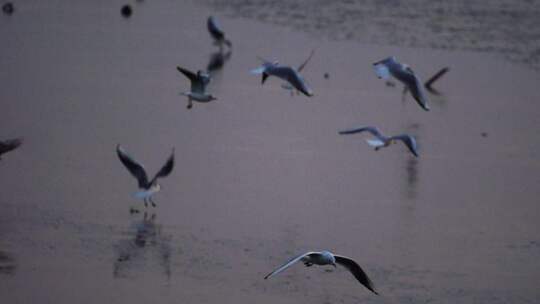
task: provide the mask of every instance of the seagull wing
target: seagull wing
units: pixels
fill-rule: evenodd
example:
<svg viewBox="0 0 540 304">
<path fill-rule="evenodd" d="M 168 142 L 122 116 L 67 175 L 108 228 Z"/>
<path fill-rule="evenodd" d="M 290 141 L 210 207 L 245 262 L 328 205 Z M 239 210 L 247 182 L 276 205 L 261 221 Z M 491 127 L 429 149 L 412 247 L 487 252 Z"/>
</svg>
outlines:
<svg viewBox="0 0 540 304">
<path fill-rule="evenodd" d="M 399 140 L 403 142 L 414 156 L 418 157 L 418 149 L 417 144 L 415 138 L 407 134 L 400 134 L 402 135 L 393 136 L 389 139 L 398 140 Z"/>
<path fill-rule="evenodd" d="M 374 293 L 378 294 L 375 290 L 374 286 L 372 282 L 367 275 L 357 263 L 353 260 L 347 257 L 336 255 L 334 255 L 336 262 L 341 265 L 348 269 L 358 281 L 368 289 Z"/>
<path fill-rule="evenodd" d="M 23 140 L 22 138 L 15 138 L 17 139 L 13 139 L 2 141 L 0 141 L 0 155 L 13 150 L 17 148 L 22 144 Z"/>
<path fill-rule="evenodd" d="M 374 136 L 380 139 L 384 138 L 384 137 L 379 131 L 376 127 L 366 126 L 368 127 L 362 127 L 350 129 L 339 131 L 339 134 L 341 135 L 356 134 L 354 133 L 368 132 L 372 134 Z"/>
<path fill-rule="evenodd" d="M 201 77 L 195 73 L 179 66 L 177 66 L 177 70 L 187 77 L 190 80 L 191 84 L 191 92 L 204 94 L 206 84 L 208 83 L 210 78 L 206 76 Z"/>
<path fill-rule="evenodd" d="M 424 110 L 429 111 L 429 109 L 423 88 L 423 85 L 421 81 L 409 67 L 405 67 L 407 68 L 393 70 L 392 72 L 395 77 L 406 85 L 411 92 L 412 96 L 417 102 Z"/>
<path fill-rule="evenodd" d="M 279 67 L 272 68 L 267 70 L 267 73 L 275 76 L 287 81 L 288 82 L 299 91 L 309 97 L 313 96 L 313 92 L 306 84 L 304 80 L 297 71 L 290 67 L 286 66 L 277 66 Z"/>
<path fill-rule="evenodd" d="M 159 178 L 168 176 L 172 171 L 174 167 L 174 149 L 173 147 L 172 153 L 166 162 L 154 177 L 150 183 L 151 184 L 157 180 Z"/>
<path fill-rule="evenodd" d="M 446 67 L 440 70 L 434 75 L 429 79 L 424 84 L 426 88 L 431 89 L 434 82 L 435 82 L 441 77 L 449 71 L 449 69 L 450 68 Z"/>
<path fill-rule="evenodd" d="M 312 50 L 309 56 L 298 68 L 298 72 L 301 72 L 305 67 L 310 60 L 314 54 L 314 52 L 316 51 Z"/>
<path fill-rule="evenodd" d="M 213 16 L 210 16 L 207 21 L 207 27 L 209 32 L 213 38 L 217 40 L 221 40 L 224 39 L 225 34 L 224 33 L 220 28 L 220 27 L 217 22 Z"/>
<path fill-rule="evenodd" d="M 138 180 L 138 184 L 139 188 L 147 188 L 149 184 L 146 172 L 143 166 L 126 153 L 119 144 L 117 147 L 117 154 L 120 160 L 123 164 L 134 177 Z"/>
<path fill-rule="evenodd" d="M 264 279 L 267 279 L 285 270 L 294 264 L 299 261 L 303 258 L 310 255 L 315 254 L 320 254 L 316 252 L 307 252 L 298 256 L 297 256 L 290 260 L 286 263 L 273 271 L 267 275 L 266 275 Z"/>
</svg>

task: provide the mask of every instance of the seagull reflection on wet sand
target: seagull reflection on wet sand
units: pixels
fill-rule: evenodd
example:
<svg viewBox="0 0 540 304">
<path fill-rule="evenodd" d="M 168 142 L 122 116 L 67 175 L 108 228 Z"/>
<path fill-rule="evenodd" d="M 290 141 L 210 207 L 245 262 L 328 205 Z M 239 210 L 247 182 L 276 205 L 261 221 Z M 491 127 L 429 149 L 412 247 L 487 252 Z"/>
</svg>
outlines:
<svg viewBox="0 0 540 304">
<path fill-rule="evenodd" d="M 211 54 L 210 55 L 209 61 L 207 65 L 207 72 L 212 75 L 216 73 L 221 70 L 230 58 L 232 54 L 232 50 L 230 49 L 229 49 L 225 52 L 221 49 Z"/>
<path fill-rule="evenodd" d="M 13 275 L 15 274 L 16 266 L 15 260 L 13 259 L 11 255 L 3 251 L 0 251 L 0 275 L 2 274 L 9 275 Z"/>
<path fill-rule="evenodd" d="M 403 189 L 404 193 L 404 197 L 408 200 L 412 200 L 416 199 L 418 190 L 419 172 L 419 162 L 417 158 L 413 157 L 408 157 L 404 167 L 405 169 L 406 177 L 401 179 L 405 181 Z M 407 132 L 415 135 L 417 142 L 421 142 L 420 136 L 418 135 L 421 125 L 415 123 L 410 125 L 406 128 Z"/>
<path fill-rule="evenodd" d="M 117 252 L 117 257 L 113 265 L 113 276 L 116 278 L 128 277 L 134 270 L 148 267 L 155 267 L 150 262 L 157 260 L 163 274 L 169 279 L 171 275 L 170 257 L 171 255 L 171 236 L 163 233 L 161 225 L 156 223 L 156 213 L 149 215 L 145 212 L 142 219 L 133 221 L 132 228 L 128 233 L 130 237 L 122 240 L 114 247 Z"/>
</svg>

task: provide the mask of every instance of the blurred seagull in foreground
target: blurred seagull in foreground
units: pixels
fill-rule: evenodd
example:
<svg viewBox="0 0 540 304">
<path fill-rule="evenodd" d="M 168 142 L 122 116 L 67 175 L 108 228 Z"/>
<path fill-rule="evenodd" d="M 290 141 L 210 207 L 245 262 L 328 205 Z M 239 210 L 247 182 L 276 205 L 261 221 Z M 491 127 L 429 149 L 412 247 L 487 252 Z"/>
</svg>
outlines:
<svg viewBox="0 0 540 304">
<path fill-rule="evenodd" d="M 15 138 L 17 139 L 12 139 L 8 140 L 0 141 L 0 161 L 1 159 L 1 155 L 11 151 L 17 148 L 21 145 L 23 141 L 22 138 Z"/>
<path fill-rule="evenodd" d="M 261 84 L 263 84 L 269 76 L 274 76 L 286 81 L 289 85 L 293 87 L 297 90 L 310 97 L 313 96 L 313 92 L 306 84 L 304 80 L 297 70 L 289 66 L 284 66 L 280 65 L 277 61 L 272 62 L 259 58 L 263 63 L 261 66 L 255 69 L 251 70 L 251 74 L 262 74 L 262 79 Z M 311 55 L 306 62 L 300 66 L 302 70 L 311 57 Z"/>
<path fill-rule="evenodd" d="M 153 207 L 157 207 L 155 203 L 152 199 L 152 195 L 161 190 L 161 186 L 157 182 L 158 178 L 166 177 L 172 172 L 174 165 L 174 147 L 172 153 L 166 162 L 154 177 L 149 182 L 148 177 L 143 165 L 138 162 L 125 152 L 121 146 L 117 144 L 117 154 L 120 160 L 128 170 L 138 181 L 138 187 L 143 190 L 135 193 L 135 197 L 143 199 L 146 208 L 148 205 L 148 201 L 150 201 Z"/>
<path fill-rule="evenodd" d="M 339 134 L 344 135 L 366 132 L 370 133 L 377 139 L 369 139 L 365 141 L 377 151 L 381 148 L 390 146 L 392 144 L 397 142 L 398 140 L 403 142 L 413 155 L 417 157 L 419 156 L 416 141 L 413 137 L 407 134 L 403 134 L 389 137 L 382 135 L 377 128 L 368 126 L 369 127 L 362 127 L 339 131 Z"/>
<path fill-rule="evenodd" d="M 413 97 L 417 102 L 425 111 L 429 111 L 429 107 L 427 104 L 427 98 L 424 91 L 423 84 L 408 65 L 399 63 L 394 57 L 389 57 L 373 64 L 378 77 L 387 80 L 392 76 L 403 83 L 405 86 L 411 93 Z"/>
<path fill-rule="evenodd" d="M 228 46 L 229 48 L 232 47 L 232 43 L 227 39 L 225 38 L 225 34 L 214 17 L 213 16 L 209 16 L 207 22 L 207 27 L 210 34 L 214 40 L 214 44 L 219 46 L 221 50 L 223 44 L 224 44 Z"/>
<path fill-rule="evenodd" d="M 283 271 L 300 261 L 307 267 L 314 265 L 331 265 L 337 268 L 336 263 L 348 269 L 358 281 L 373 293 L 378 294 L 375 290 L 374 285 L 359 265 L 353 260 L 347 257 L 336 255 L 328 251 L 324 251 L 320 252 L 307 252 L 295 257 L 266 276 L 264 279 L 267 279 Z"/>
<path fill-rule="evenodd" d="M 206 87 L 212 78 L 207 74 L 199 70 L 196 74 L 184 68 L 177 66 L 177 70 L 187 77 L 191 83 L 191 90 L 188 92 L 184 92 L 180 94 L 188 97 L 188 102 L 187 109 L 191 109 L 193 106 L 192 100 L 203 103 L 209 102 L 218 99 L 210 94 L 205 93 Z"/>
</svg>

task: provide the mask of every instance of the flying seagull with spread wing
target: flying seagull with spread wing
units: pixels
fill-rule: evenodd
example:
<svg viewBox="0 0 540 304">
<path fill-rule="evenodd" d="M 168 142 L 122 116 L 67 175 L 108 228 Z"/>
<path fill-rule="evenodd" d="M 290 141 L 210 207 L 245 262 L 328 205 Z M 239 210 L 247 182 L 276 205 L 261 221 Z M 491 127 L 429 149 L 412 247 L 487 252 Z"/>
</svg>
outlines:
<svg viewBox="0 0 540 304">
<path fill-rule="evenodd" d="M 157 207 L 155 203 L 152 199 L 152 196 L 159 191 L 160 191 L 161 187 L 156 180 L 167 176 L 171 173 L 174 167 L 174 147 L 170 156 L 162 167 L 153 178 L 149 180 L 144 166 L 131 157 L 120 145 L 117 145 L 117 154 L 120 160 L 128 170 L 137 180 L 140 191 L 135 194 L 136 197 L 143 199 L 146 208 L 149 200 L 153 207 Z"/>
<path fill-rule="evenodd" d="M 191 83 L 191 87 L 190 91 L 186 92 L 182 92 L 181 94 L 188 97 L 188 102 L 187 109 L 192 109 L 193 105 L 192 101 L 194 100 L 201 103 L 206 103 L 218 99 L 211 94 L 206 93 L 206 87 L 212 78 L 206 73 L 205 73 L 200 70 L 196 73 L 181 67 L 177 65 L 177 70 L 189 79 Z"/>
<path fill-rule="evenodd" d="M 263 59 L 259 59 L 264 62 L 261 66 L 251 71 L 252 74 L 262 74 L 262 79 L 261 84 L 263 84 L 269 76 L 274 76 L 279 78 L 285 81 L 292 87 L 301 92 L 305 95 L 309 97 L 313 96 L 313 91 L 307 85 L 305 81 L 299 72 L 307 63 L 311 57 L 311 55 L 301 67 L 297 70 L 293 67 L 281 65 L 276 61 L 272 62 Z"/>
<path fill-rule="evenodd" d="M 297 256 L 268 274 L 264 279 L 270 278 L 287 269 L 299 261 L 303 262 L 306 267 L 309 267 L 313 265 L 331 265 L 337 268 L 336 263 L 344 267 L 351 272 L 356 279 L 369 290 L 376 294 L 378 294 L 372 282 L 367 275 L 357 263 L 352 259 L 347 257 L 334 254 L 328 251 L 322 251 L 320 252 L 307 252 Z"/>
<path fill-rule="evenodd" d="M 429 111 L 428 100 L 424 91 L 424 86 L 418 77 L 408 65 L 400 63 L 393 57 L 389 57 L 373 64 L 376 73 L 378 77 L 387 80 L 392 76 L 404 84 L 407 90 L 409 90 L 414 98 L 423 110 Z"/>
<path fill-rule="evenodd" d="M 365 127 L 361 127 L 339 131 L 339 134 L 344 135 L 354 134 L 358 133 L 367 132 L 373 135 L 376 139 L 369 139 L 365 141 L 371 146 L 374 147 L 376 151 L 383 147 L 387 147 L 399 141 L 403 142 L 405 145 L 414 156 L 418 157 L 418 150 L 415 138 L 407 134 L 403 134 L 389 137 L 382 135 L 378 129 L 374 127 L 369 126 Z"/>
<path fill-rule="evenodd" d="M 22 138 L 14 138 L 16 139 L 12 139 L 0 141 L 0 161 L 1 159 L 1 155 L 11 151 L 19 147 L 23 142 Z"/>
</svg>

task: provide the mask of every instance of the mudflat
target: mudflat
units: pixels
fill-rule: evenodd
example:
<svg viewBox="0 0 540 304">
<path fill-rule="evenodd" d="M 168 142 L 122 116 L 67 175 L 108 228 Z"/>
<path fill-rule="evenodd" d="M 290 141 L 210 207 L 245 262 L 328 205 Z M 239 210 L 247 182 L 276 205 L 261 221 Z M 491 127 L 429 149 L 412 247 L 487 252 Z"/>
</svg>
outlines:
<svg viewBox="0 0 540 304">
<path fill-rule="evenodd" d="M 330 39 L 294 27 L 272 24 L 228 13 L 230 9 L 188 1 L 145 1 L 132 3 L 133 13 L 129 19 L 120 15 L 121 2 L 16 2 L 13 16 L 0 16 L 0 69 L 1 139 L 22 136 L 25 144 L 0 160 L 0 292 L 6 303 L 235 303 L 250 302 L 265 303 L 536 303 L 540 298 L 540 229 L 538 197 L 540 193 L 539 76 L 535 69 L 506 59 L 497 52 L 476 52 L 378 44 L 352 39 Z M 218 100 L 186 110 L 187 100 L 178 94 L 189 89 L 189 81 L 175 69 L 179 65 L 192 70 L 205 69 L 217 50 L 206 31 L 206 17 L 216 15 L 233 44 L 232 53 L 214 73 L 208 89 Z M 452 70 L 434 85 L 441 95 L 429 95 L 431 112 L 424 112 L 408 94 L 403 98 L 401 86 L 389 87 L 372 71 L 372 63 L 391 55 L 410 65 L 423 80 L 447 65 Z M 146 209 L 133 195 L 137 184 L 117 158 L 114 147 L 120 143 L 153 174 L 175 147 L 177 163 L 171 175 L 161 181 L 162 189 L 155 197 L 158 207 Z M 263 276 L 291 257 L 304 251 L 325 249 L 354 258 L 370 276 L 381 296 L 366 291 L 344 268 L 296 266 L 266 281 Z M 275 77 L 264 83 L 248 71 L 260 65 L 257 55 L 297 67 L 314 48 L 316 53 L 302 74 L 315 93 L 313 97 L 292 96 Z M 400 144 L 376 152 L 365 143 L 366 136 L 339 136 L 339 130 L 362 125 L 375 125 L 387 134 L 409 133 L 417 137 L 421 157 L 415 158 Z M 130 207 L 141 211 L 130 215 Z"/>
</svg>

